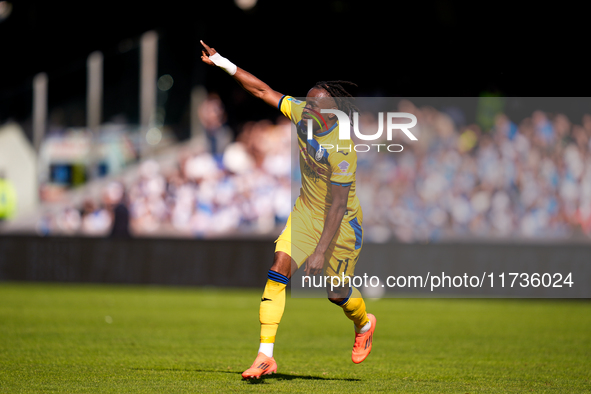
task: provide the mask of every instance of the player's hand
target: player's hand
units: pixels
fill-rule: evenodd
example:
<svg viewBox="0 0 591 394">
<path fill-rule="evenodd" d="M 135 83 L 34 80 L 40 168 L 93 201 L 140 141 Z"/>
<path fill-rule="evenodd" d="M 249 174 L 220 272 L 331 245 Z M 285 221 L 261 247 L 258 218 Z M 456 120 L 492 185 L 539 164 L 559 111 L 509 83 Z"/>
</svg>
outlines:
<svg viewBox="0 0 591 394">
<path fill-rule="evenodd" d="M 315 251 L 307 260 L 305 271 L 305 275 L 316 275 L 321 273 L 324 265 L 325 258 L 324 253 L 317 252 Z"/>
<path fill-rule="evenodd" d="M 205 49 L 205 52 L 203 49 L 201 58 L 203 62 L 209 65 L 214 66 L 216 65 L 209 59 L 209 56 L 213 55 L 218 52 L 213 48 L 211 48 L 207 45 L 201 40 L 200 41 L 201 43 Z"/>
</svg>

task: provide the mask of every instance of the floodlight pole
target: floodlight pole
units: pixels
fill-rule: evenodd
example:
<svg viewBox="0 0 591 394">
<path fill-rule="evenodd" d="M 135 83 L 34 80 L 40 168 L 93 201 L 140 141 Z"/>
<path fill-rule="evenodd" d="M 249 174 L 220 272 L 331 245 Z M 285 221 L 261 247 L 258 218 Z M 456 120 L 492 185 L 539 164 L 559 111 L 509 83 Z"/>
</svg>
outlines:
<svg viewBox="0 0 591 394">
<path fill-rule="evenodd" d="M 158 34 L 154 31 L 148 31 L 141 36 L 140 81 L 140 140 L 139 144 L 140 156 L 143 156 L 143 151 L 146 144 L 145 140 L 147 132 L 154 123 L 156 111 L 156 102 L 157 62 L 157 54 Z"/>
<path fill-rule="evenodd" d="M 87 126 L 94 134 L 98 133 L 101 122 L 102 114 L 103 86 L 103 54 L 99 51 L 95 51 L 88 56 L 87 63 L 87 119 Z"/>
<path fill-rule="evenodd" d="M 103 54 L 99 51 L 95 51 L 88 56 L 87 63 L 87 114 L 86 118 L 87 122 L 87 129 L 91 132 L 92 138 L 88 163 L 90 178 L 96 178 L 98 175 L 98 146 L 102 113 L 103 83 Z"/>
<path fill-rule="evenodd" d="M 47 103 L 48 81 L 47 74 L 43 72 L 36 75 L 33 80 L 33 144 L 36 154 L 39 154 L 40 147 L 42 140 L 43 140 L 47 125 Z"/>
</svg>

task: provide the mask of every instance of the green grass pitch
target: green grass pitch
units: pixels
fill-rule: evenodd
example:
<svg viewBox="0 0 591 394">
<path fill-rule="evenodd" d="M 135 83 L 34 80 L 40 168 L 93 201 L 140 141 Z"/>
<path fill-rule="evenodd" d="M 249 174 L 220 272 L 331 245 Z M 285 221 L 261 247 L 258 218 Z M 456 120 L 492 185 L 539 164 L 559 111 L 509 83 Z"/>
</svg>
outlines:
<svg viewBox="0 0 591 394">
<path fill-rule="evenodd" d="M 0 283 L 0 393 L 40 392 L 86 393 L 301 392 L 361 393 L 374 392 L 426 393 L 591 393 L 591 302 L 585 301 L 443 299 L 385 299 L 367 302 L 368 310 L 378 318 L 372 354 L 359 366 L 350 361 L 354 329 L 340 309 L 326 300 L 288 298 L 286 309 L 278 334 L 275 356 L 279 367 L 277 374 L 255 383 L 242 380 L 240 374 L 253 362 L 258 346 L 258 306 L 262 290 L 244 290 L 213 288 L 176 288 L 143 286 L 34 284 Z"/>
</svg>

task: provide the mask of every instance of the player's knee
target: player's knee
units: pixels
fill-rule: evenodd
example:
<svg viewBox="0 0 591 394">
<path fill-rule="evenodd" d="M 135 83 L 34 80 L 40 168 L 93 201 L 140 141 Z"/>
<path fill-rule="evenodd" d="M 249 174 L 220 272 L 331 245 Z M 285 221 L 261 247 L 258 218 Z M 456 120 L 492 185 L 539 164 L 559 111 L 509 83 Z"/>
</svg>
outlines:
<svg viewBox="0 0 591 394">
<path fill-rule="evenodd" d="M 292 259 L 287 253 L 281 252 L 276 252 L 275 255 L 273 264 L 270 269 L 278 273 L 287 277 L 287 278 L 291 278 L 292 270 Z"/>
<path fill-rule="evenodd" d="M 329 301 L 338 305 L 342 304 L 347 298 L 350 289 L 347 287 L 338 287 L 340 288 L 327 289 L 327 294 Z"/>
<path fill-rule="evenodd" d="M 345 300 L 345 298 L 339 298 L 329 297 L 328 300 L 333 303 L 337 305 L 341 305 Z"/>
</svg>

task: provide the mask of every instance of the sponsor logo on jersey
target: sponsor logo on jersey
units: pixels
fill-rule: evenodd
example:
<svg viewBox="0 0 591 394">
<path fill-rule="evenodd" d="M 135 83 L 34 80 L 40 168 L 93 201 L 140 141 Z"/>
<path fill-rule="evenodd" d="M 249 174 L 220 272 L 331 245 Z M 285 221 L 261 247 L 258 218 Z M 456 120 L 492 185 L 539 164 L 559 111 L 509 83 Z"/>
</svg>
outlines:
<svg viewBox="0 0 591 394">
<path fill-rule="evenodd" d="M 349 167 L 350 164 L 347 161 L 343 160 L 342 162 L 338 164 L 338 166 L 341 171 L 341 172 L 345 173 Z"/>
</svg>

